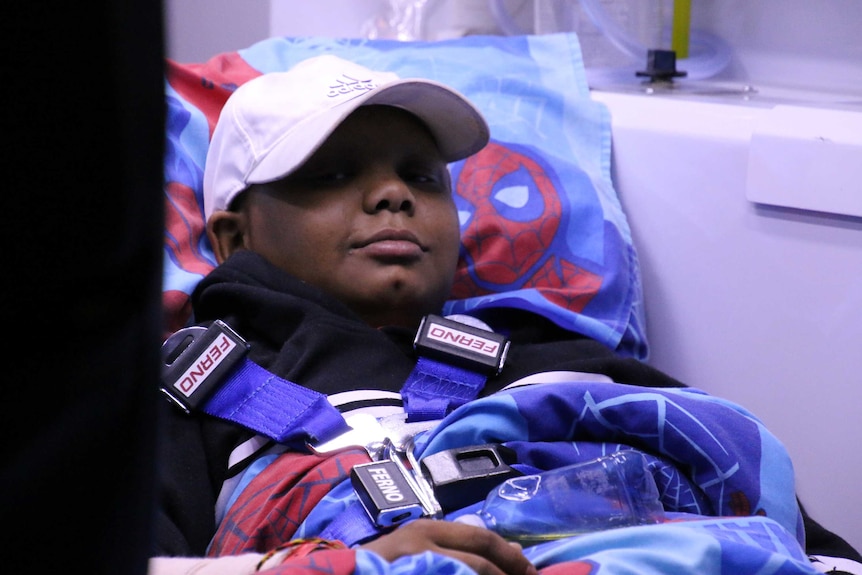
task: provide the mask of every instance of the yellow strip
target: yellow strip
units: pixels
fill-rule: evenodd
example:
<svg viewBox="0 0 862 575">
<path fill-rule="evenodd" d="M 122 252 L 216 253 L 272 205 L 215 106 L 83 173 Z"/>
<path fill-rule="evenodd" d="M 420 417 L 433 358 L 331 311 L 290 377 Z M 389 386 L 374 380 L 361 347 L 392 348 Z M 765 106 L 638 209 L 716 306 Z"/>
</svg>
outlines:
<svg viewBox="0 0 862 575">
<path fill-rule="evenodd" d="M 691 0 L 674 0 L 673 7 L 672 42 L 671 48 L 676 54 L 676 59 L 681 59 L 688 58 L 689 54 L 690 19 L 691 15 Z"/>
</svg>

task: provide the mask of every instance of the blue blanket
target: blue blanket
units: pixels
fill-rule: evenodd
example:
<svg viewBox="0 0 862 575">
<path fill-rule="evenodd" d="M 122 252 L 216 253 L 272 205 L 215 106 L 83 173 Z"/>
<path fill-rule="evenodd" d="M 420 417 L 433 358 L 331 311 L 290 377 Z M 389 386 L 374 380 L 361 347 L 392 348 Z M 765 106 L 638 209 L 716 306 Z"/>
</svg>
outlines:
<svg viewBox="0 0 862 575">
<path fill-rule="evenodd" d="M 795 494 L 793 469 L 786 450 L 755 416 L 736 405 L 692 389 L 657 389 L 602 382 L 571 382 L 522 386 L 471 402 L 451 414 L 435 429 L 417 436 L 415 453 L 419 458 L 453 447 L 498 442 L 514 449 L 524 470 L 543 470 L 579 462 L 623 449 L 636 449 L 645 455 L 658 485 L 668 519 L 665 523 L 607 530 L 535 545 L 525 551 L 542 573 L 713 573 L 717 574 L 764 573 L 776 574 L 817 573 L 804 553 L 804 532 Z M 284 474 L 278 470 L 280 457 L 271 457 L 244 482 L 245 488 L 228 513 L 216 538 L 221 549 L 255 538 L 268 519 L 246 515 L 250 508 L 260 509 L 260 494 L 272 487 L 271 478 Z M 390 564 L 363 550 L 356 550 L 355 561 L 344 574 L 399 573 L 417 575 L 431 572 L 470 573 L 464 566 L 448 558 L 430 554 L 402 558 Z M 356 499 L 348 480 L 332 480 L 330 489 L 313 507 L 294 517 L 296 530 L 280 536 L 313 537 L 324 531 Z M 289 516 L 288 504 L 278 503 L 285 493 L 278 488 L 278 495 L 266 495 L 273 509 L 269 517 Z M 450 514 L 447 519 L 474 510 L 473 506 Z"/>
</svg>

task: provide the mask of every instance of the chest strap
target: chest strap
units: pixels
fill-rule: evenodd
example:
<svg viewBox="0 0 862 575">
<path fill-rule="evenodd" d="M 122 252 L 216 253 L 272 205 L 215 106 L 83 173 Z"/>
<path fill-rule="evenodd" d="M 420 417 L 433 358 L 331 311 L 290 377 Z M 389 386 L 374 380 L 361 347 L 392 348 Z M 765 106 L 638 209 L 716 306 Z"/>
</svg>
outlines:
<svg viewBox="0 0 862 575">
<path fill-rule="evenodd" d="M 162 347 L 163 365 L 161 392 L 187 413 L 198 410 L 241 425 L 283 444 L 295 446 L 324 442 L 351 430 L 341 414 L 324 395 L 275 375 L 247 358 L 249 344 L 222 320 L 216 320 L 208 328 L 192 327 L 180 330 L 167 339 Z M 425 317 L 413 342 L 420 359 L 401 390 L 408 421 L 423 421 L 440 419 L 454 409 L 478 396 L 489 374 L 498 373 L 505 361 L 508 345 L 506 338 L 487 330 L 434 315 Z"/>
</svg>

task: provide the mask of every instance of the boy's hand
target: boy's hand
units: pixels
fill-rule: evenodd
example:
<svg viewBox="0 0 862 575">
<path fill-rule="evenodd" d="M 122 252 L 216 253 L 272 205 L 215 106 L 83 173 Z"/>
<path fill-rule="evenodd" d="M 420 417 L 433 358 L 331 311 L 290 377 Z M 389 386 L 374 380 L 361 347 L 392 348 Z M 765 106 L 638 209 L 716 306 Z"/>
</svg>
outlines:
<svg viewBox="0 0 862 575">
<path fill-rule="evenodd" d="M 480 575 L 537 575 L 537 570 L 524 556 L 520 546 L 507 541 L 492 531 L 479 527 L 453 522 L 420 519 L 406 524 L 390 533 L 361 546 L 365 549 L 376 553 L 388 561 L 407 555 L 430 551 L 458 559 L 470 567 Z"/>
</svg>

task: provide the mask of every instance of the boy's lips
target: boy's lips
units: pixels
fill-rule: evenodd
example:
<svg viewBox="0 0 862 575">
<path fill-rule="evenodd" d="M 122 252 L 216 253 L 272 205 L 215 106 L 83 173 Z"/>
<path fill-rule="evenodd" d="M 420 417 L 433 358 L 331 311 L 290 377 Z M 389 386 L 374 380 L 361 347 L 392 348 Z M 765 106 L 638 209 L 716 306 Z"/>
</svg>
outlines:
<svg viewBox="0 0 862 575">
<path fill-rule="evenodd" d="M 381 259 L 417 259 L 427 250 L 412 232 L 405 230 L 388 229 L 379 231 L 371 236 L 356 243 L 354 249 L 370 257 Z"/>
</svg>

